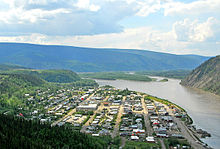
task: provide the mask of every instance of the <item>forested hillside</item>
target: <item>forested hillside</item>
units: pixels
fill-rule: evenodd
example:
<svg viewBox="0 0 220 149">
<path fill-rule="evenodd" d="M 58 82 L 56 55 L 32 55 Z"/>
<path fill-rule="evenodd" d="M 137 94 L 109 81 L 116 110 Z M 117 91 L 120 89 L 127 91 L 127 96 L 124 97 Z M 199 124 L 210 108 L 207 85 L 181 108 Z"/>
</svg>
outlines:
<svg viewBox="0 0 220 149">
<path fill-rule="evenodd" d="M 11 73 L 8 74 L 4 73 L 0 73 L 0 113 L 3 112 L 8 111 L 12 111 L 12 113 L 19 107 L 25 107 L 30 109 L 30 108 L 27 104 L 27 97 L 25 97 L 25 93 L 26 94 L 34 95 L 39 100 L 37 96 L 37 90 L 43 90 L 47 91 L 49 88 L 51 92 L 55 92 L 59 89 L 61 89 L 67 87 L 74 87 L 93 86 L 97 86 L 96 82 L 92 80 L 82 79 L 81 80 L 69 83 L 50 83 L 34 75 L 24 74 L 15 74 Z M 44 108 L 42 104 L 41 106 L 42 110 Z"/>
<path fill-rule="evenodd" d="M 65 126 L 60 127 L 56 126 L 57 127 L 52 127 L 48 124 L 41 124 L 37 121 L 27 121 L 22 118 L 1 114 L 0 115 L 0 148 L 3 149 L 44 149 L 55 148 L 53 149 L 65 148 L 69 148 L 74 149 L 72 148 L 85 149 L 100 149 L 107 148 L 111 140 L 110 137 L 104 137 L 100 138 L 100 137 L 96 138 L 85 134 L 80 133 L 79 131 L 75 131 L 70 128 L 64 127 Z"/>
<path fill-rule="evenodd" d="M 39 45 L 20 43 L 0 43 L 0 63 L 7 63 L 18 64 L 29 68 L 38 69 L 64 69 L 71 70 L 75 72 L 86 72 L 109 71 L 132 71 L 155 70 L 165 70 L 188 69 L 193 69 L 209 58 L 209 57 L 200 56 L 196 55 L 179 55 L 163 53 L 155 52 L 144 50 L 122 49 L 109 49 L 87 48 L 66 46 L 46 45 Z"/>
<path fill-rule="evenodd" d="M 45 81 L 37 77 L 29 75 L 19 74 L 0 74 L 0 112 L 5 109 L 11 108 L 13 109 L 22 105 L 26 105 L 24 103 L 25 98 L 24 97 L 25 92 L 26 93 L 32 93 L 37 88 L 45 88 L 48 86 L 49 86 Z"/>
<path fill-rule="evenodd" d="M 81 80 L 81 79 L 75 72 L 68 70 L 36 70 L 30 69 L 20 70 L 15 69 L 7 71 L 4 73 L 19 74 L 26 74 L 38 77 L 49 82 L 65 83 L 69 83 Z"/>
<path fill-rule="evenodd" d="M 9 64 L 0 64 L 0 71 L 10 70 L 17 69 L 28 69 L 26 68 L 21 66 Z"/>
<path fill-rule="evenodd" d="M 220 55 L 213 58 L 212 58 L 205 62 L 197 68 L 192 71 L 185 79 L 181 81 L 181 84 L 184 85 L 192 87 L 198 88 L 220 95 Z"/>
</svg>

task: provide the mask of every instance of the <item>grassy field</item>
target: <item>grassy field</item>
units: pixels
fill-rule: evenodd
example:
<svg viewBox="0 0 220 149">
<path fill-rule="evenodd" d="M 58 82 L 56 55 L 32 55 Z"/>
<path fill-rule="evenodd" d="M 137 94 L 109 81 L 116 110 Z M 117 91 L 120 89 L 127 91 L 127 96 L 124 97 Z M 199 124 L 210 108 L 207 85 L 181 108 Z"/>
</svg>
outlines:
<svg viewBox="0 0 220 149">
<path fill-rule="evenodd" d="M 123 149 L 151 149 L 155 148 L 155 149 L 159 147 L 159 145 L 154 143 L 141 142 L 131 141 L 126 141 L 126 143 Z"/>
</svg>

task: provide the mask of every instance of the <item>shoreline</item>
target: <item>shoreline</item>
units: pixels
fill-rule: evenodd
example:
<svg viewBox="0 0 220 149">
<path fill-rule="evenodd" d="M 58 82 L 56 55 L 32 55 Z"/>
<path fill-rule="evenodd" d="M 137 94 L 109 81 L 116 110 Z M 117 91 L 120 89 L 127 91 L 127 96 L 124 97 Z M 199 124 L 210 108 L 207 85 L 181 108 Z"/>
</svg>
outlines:
<svg viewBox="0 0 220 149">
<path fill-rule="evenodd" d="M 194 142 L 196 142 L 202 146 L 206 148 L 211 148 L 208 144 L 204 143 L 201 139 L 209 137 L 211 137 L 210 133 L 207 132 L 201 129 L 196 129 L 196 127 L 197 126 L 193 125 L 193 120 L 190 116 L 185 109 L 178 105 L 166 99 L 161 98 L 154 96 L 150 95 L 147 93 L 135 91 L 136 92 L 142 94 L 140 95 L 145 95 L 149 96 L 154 99 L 153 100 L 161 103 L 167 105 L 173 106 L 179 109 L 183 112 L 185 113 L 186 117 L 186 121 L 181 121 L 183 120 L 179 119 L 180 123 L 182 122 L 189 135 L 197 141 Z M 201 130 L 201 132 L 205 134 L 205 137 L 201 137 L 203 134 L 197 132 L 197 130 Z M 129 90 L 132 91 L 134 90 Z"/>
<path fill-rule="evenodd" d="M 183 112 L 185 113 L 187 121 L 183 121 L 183 122 L 188 131 L 192 132 L 193 136 L 200 142 L 201 142 L 203 146 L 204 145 L 208 146 L 208 144 L 206 144 L 200 139 L 204 138 L 211 137 L 211 134 L 201 129 L 196 129 L 196 127 L 197 126 L 193 125 L 193 120 L 189 115 L 185 109 L 178 105 L 166 99 L 164 99 L 154 96 L 144 93 L 140 92 L 136 92 L 141 94 L 143 95 L 147 95 L 147 97 L 152 97 L 154 98 L 150 98 L 153 100 L 161 103 L 166 105 L 170 108 L 172 106 L 174 106 L 179 109 Z M 201 133 L 198 133 L 197 130 L 201 130 Z M 205 135 L 205 137 L 202 137 L 202 135 Z M 183 120 L 178 120 L 181 121 Z"/>
</svg>

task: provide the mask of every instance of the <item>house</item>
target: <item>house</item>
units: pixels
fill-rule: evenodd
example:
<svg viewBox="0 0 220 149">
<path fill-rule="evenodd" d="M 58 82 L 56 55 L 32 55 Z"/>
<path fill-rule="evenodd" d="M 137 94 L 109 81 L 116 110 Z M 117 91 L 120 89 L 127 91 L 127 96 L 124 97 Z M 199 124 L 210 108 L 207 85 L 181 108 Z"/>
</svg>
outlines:
<svg viewBox="0 0 220 149">
<path fill-rule="evenodd" d="M 98 108 L 98 104 L 89 104 L 87 105 L 81 105 L 77 106 L 76 111 L 94 111 Z"/>
<path fill-rule="evenodd" d="M 156 136 L 159 137 L 168 137 L 167 133 L 167 129 L 162 127 L 160 127 L 157 131 Z"/>
<path fill-rule="evenodd" d="M 137 129 L 133 129 L 133 133 L 137 134 L 141 134 L 145 133 L 145 130 Z"/>
<path fill-rule="evenodd" d="M 156 136 L 159 137 L 163 138 L 167 138 L 169 136 L 166 134 L 161 134 L 157 133 Z"/>
<path fill-rule="evenodd" d="M 155 143 L 155 140 L 153 136 L 148 136 L 147 138 L 146 136 L 146 141 L 150 143 Z"/>
<path fill-rule="evenodd" d="M 92 136 L 94 136 L 98 137 L 100 135 L 98 134 L 92 134 Z"/>
<path fill-rule="evenodd" d="M 82 100 L 88 99 L 86 98 L 90 95 L 88 94 L 86 94 L 82 96 L 81 99 Z"/>
<path fill-rule="evenodd" d="M 137 136 L 131 136 L 131 140 L 139 140 L 139 137 Z"/>
<path fill-rule="evenodd" d="M 104 102 L 103 105 L 105 106 L 109 106 L 109 102 Z"/>
<path fill-rule="evenodd" d="M 137 125 L 130 125 L 129 127 L 133 129 L 137 129 Z"/>
</svg>

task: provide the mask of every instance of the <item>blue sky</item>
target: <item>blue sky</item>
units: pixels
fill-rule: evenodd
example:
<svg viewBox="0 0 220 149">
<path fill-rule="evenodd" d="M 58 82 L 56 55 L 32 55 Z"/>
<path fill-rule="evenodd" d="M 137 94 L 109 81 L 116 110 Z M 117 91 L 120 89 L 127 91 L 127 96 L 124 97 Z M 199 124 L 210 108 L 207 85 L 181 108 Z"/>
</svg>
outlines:
<svg viewBox="0 0 220 149">
<path fill-rule="evenodd" d="M 0 42 L 23 42 L 28 43 L 66 45 L 88 47 L 114 48 L 139 49 L 178 54 L 195 54 L 212 56 L 220 54 L 220 0 L 0 0 Z"/>
</svg>

